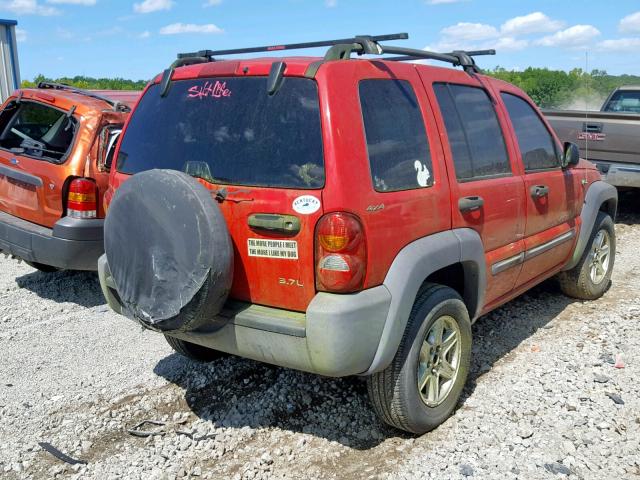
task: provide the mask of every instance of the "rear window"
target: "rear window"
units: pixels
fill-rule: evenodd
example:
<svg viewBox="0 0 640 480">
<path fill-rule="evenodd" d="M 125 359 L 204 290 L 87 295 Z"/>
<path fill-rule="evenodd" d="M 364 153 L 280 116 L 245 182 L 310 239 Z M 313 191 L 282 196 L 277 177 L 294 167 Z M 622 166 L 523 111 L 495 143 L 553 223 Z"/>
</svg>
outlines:
<svg viewBox="0 0 640 480">
<path fill-rule="evenodd" d="M 159 85 L 151 86 L 135 110 L 122 140 L 117 162 L 117 171 L 132 174 L 155 168 L 179 170 L 212 183 L 257 186 L 308 189 L 321 188 L 324 184 L 324 167 L 317 85 L 312 79 L 286 77 L 278 92 L 271 96 L 267 94 L 267 77 L 233 77 L 174 81 L 166 97 L 161 98 Z"/>
<path fill-rule="evenodd" d="M 630 113 L 640 113 L 640 90 L 636 91 L 629 91 L 619 90 L 614 93 L 606 105 L 604 111 Z"/>
<path fill-rule="evenodd" d="M 23 154 L 31 157 L 44 159 L 58 163 L 64 161 L 73 142 L 77 125 L 75 119 L 66 112 L 44 105 L 29 101 L 17 101 L 8 104 L 0 113 L 0 148 L 9 150 L 16 154 Z"/>
<path fill-rule="evenodd" d="M 421 188 L 433 185 L 431 158 L 423 118 L 415 94 L 409 82 L 402 80 L 375 79 L 360 81 L 359 92 L 365 130 L 371 173 L 375 189 L 382 192 Z"/>
</svg>

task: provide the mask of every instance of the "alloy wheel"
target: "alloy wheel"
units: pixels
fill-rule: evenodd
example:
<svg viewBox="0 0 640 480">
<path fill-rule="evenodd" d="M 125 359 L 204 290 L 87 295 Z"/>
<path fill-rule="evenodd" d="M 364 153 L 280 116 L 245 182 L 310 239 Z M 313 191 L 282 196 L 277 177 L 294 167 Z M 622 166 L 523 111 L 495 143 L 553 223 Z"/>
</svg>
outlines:
<svg viewBox="0 0 640 480">
<path fill-rule="evenodd" d="M 444 401 L 455 383 L 459 371 L 461 355 L 461 332 L 456 320 L 450 316 L 442 316 L 436 320 L 426 334 L 420 349 L 417 372 L 417 385 L 422 400 L 429 407 L 436 407 Z"/>
<path fill-rule="evenodd" d="M 600 284 L 605 278 L 609 267 L 610 259 L 610 250 L 611 240 L 609 234 L 606 230 L 602 229 L 596 233 L 588 259 L 589 271 L 589 275 L 592 282 L 596 285 Z"/>
</svg>

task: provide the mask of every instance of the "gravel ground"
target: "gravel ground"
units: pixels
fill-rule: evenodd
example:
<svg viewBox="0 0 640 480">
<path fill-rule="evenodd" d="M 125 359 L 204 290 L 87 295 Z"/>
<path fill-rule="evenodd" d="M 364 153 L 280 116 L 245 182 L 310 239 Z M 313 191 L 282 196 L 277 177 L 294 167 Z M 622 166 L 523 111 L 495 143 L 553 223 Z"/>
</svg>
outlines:
<svg viewBox="0 0 640 480">
<path fill-rule="evenodd" d="M 640 194 L 622 196 L 622 212 L 617 222 L 618 250 L 612 288 L 597 302 L 577 302 L 560 295 L 554 283 L 549 281 L 483 318 L 474 325 L 474 356 L 470 380 L 457 413 L 438 429 L 417 439 L 381 425 L 369 406 L 364 383 L 357 378 L 329 379 L 231 357 L 206 364 L 193 363 L 173 353 L 160 335 L 144 331 L 131 322 L 112 313 L 104 303 L 95 274 L 78 273 L 43 274 L 10 259 L 0 261 L 0 478 L 153 479 L 194 478 L 463 478 L 530 479 L 558 477 L 612 479 L 640 478 L 640 331 L 637 324 L 640 317 Z M 166 422 L 157 435 L 141 438 L 126 432 L 144 419 Z M 68 465 L 42 449 L 38 442 L 47 442 L 84 464 Z"/>
</svg>

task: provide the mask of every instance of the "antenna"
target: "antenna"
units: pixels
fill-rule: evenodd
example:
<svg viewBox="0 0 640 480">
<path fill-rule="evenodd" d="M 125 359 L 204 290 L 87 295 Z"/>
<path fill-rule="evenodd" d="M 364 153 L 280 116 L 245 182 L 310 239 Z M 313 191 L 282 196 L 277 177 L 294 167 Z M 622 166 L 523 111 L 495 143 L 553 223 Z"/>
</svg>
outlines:
<svg viewBox="0 0 640 480">
<path fill-rule="evenodd" d="M 585 52 L 585 73 L 586 87 L 585 110 L 585 130 L 587 130 L 585 133 L 585 159 L 589 161 L 589 149 L 588 151 L 589 143 L 589 134 L 588 121 L 589 111 L 588 104 L 590 93 L 590 79 L 588 67 L 589 67 L 589 53 L 587 49 Z"/>
</svg>

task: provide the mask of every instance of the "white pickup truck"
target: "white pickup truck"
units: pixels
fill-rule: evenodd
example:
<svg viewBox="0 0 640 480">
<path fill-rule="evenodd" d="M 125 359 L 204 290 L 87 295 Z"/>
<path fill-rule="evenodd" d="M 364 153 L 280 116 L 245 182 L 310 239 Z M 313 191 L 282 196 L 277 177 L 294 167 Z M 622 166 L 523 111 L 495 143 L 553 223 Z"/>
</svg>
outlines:
<svg viewBox="0 0 640 480">
<path fill-rule="evenodd" d="M 542 111 L 561 140 L 575 143 L 580 147 L 581 156 L 595 163 L 602 174 L 604 180 L 617 187 L 631 187 L 640 188 L 640 86 L 624 86 L 613 91 L 604 103 L 600 111 L 554 110 Z"/>
</svg>

